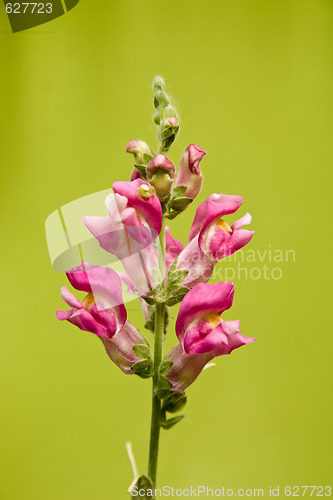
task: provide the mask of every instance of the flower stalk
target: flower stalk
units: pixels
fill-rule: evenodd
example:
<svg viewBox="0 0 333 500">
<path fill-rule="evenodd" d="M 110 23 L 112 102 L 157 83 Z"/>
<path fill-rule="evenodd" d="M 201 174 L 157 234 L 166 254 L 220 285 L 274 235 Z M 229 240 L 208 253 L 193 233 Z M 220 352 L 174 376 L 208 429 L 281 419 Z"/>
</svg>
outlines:
<svg viewBox="0 0 333 500">
<path fill-rule="evenodd" d="M 153 388 L 152 391 L 152 414 L 151 418 L 150 441 L 149 452 L 148 475 L 151 480 L 154 487 L 156 486 L 156 481 L 158 457 L 159 445 L 161 413 L 161 401 L 157 394 L 159 378 L 159 370 L 162 360 L 164 323 L 165 311 L 165 305 L 160 303 L 155 305 L 155 331 L 154 354 Z"/>
<path fill-rule="evenodd" d="M 154 340 L 154 353 L 152 385 L 152 409 L 150 435 L 148 471 L 148 475 L 155 489 L 156 486 L 156 479 L 158 458 L 161 416 L 161 401 L 157 394 L 159 381 L 159 372 L 163 356 L 163 338 L 165 327 L 165 311 L 166 307 L 164 303 L 157 302 L 154 307 L 155 311 Z M 166 248 L 165 227 L 165 218 L 163 215 L 162 220 L 162 225 L 159 237 L 160 246 L 159 259 L 159 267 L 161 276 L 165 276 L 165 252 Z"/>
<path fill-rule="evenodd" d="M 67 321 L 83 331 L 92 333 L 100 338 L 111 361 L 126 374 L 134 374 L 143 379 L 152 378 L 151 420 L 147 476 L 138 473 L 130 444 L 127 448 L 133 468 L 134 478 L 129 490 L 132 497 L 155 498 L 160 436 L 161 428 L 167 430 L 183 420 L 184 415 L 178 415 L 188 401 L 185 392 L 211 360 L 219 356 L 228 355 L 234 350 L 253 342 L 255 338 L 242 336 L 239 320 L 225 320 L 220 316 L 233 305 L 234 284 L 230 282 L 208 283 L 216 263 L 240 249 L 250 242 L 255 232 L 242 227 L 251 223 L 251 216 L 248 212 L 229 226 L 224 217 L 234 214 L 244 202 L 241 196 L 214 193 L 198 206 L 189 234 L 189 243 L 184 247 L 183 243 L 173 237 L 165 222 L 181 215 L 199 194 L 204 179 L 199 165 L 206 153 L 201 147 L 191 143 L 182 154 L 178 169 L 164 153 L 170 149 L 179 131 L 179 117 L 166 91 L 163 78 L 158 76 L 153 80 L 155 114 L 154 121 L 157 126 L 158 149 L 156 154 L 148 144 L 140 139 L 129 141 L 125 150 L 134 156 L 134 168 L 130 181 L 115 181 L 105 201 L 108 214 L 104 216 L 83 216 L 83 222 L 103 250 L 119 259 L 125 272 L 117 272 L 107 265 L 96 265 L 84 260 L 80 246 L 81 263 L 66 272 L 70 285 L 78 292 L 85 292 L 86 296 L 80 299 L 64 285 L 60 293 L 69 309 L 56 311 L 58 320 Z M 149 341 L 128 320 L 122 292 L 123 283 L 127 286 L 127 292 L 138 296 L 144 317 L 146 330 L 153 332 L 153 353 Z M 178 344 L 163 356 L 163 344 L 168 324 L 168 308 L 180 303 L 175 329 Z"/>
</svg>

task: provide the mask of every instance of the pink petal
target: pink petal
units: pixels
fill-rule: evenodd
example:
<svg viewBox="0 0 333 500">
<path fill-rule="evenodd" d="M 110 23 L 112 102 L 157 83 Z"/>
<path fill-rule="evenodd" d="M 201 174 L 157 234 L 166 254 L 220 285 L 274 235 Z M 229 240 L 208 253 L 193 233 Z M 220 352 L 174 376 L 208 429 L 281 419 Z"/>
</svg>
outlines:
<svg viewBox="0 0 333 500">
<path fill-rule="evenodd" d="M 133 180 L 140 178 L 140 179 L 142 178 L 140 173 L 138 169 L 136 168 L 134 168 L 131 174 L 130 180 L 132 181 Z"/>
<path fill-rule="evenodd" d="M 206 153 L 203 149 L 196 145 L 192 144 L 187 148 L 188 154 L 188 162 L 190 171 L 195 174 L 199 176 L 200 172 L 199 164 L 202 159 L 206 154 Z"/>
<path fill-rule="evenodd" d="M 251 241 L 252 238 L 254 234 L 254 231 L 250 231 L 241 229 L 236 229 L 232 235 L 231 237 L 230 246 L 230 252 L 225 255 L 230 255 L 236 251 L 242 248 Z"/>
<path fill-rule="evenodd" d="M 166 376 L 172 384 L 172 390 L 178 392 L 183 391 L 194 382 L 205 366 L 214 356 L 212 353 L 198 354 L 186 354 L 184 353 L 180 344 L 179 344 L 169 352 L 167 359 L 173 363 L 171 370 L 166 375 Z"/>
<path fill-rule="evenodd" d="M 61 295 L 63 300 L 70 306 L 74 308 L 80 309 L 82 307 L 82 303 L 70 292 L 66 286 L 63 286 L 61 289 Z"/>
<path fill-rule="evenodd" d="M 176 323 L 176 332 L 178 339 L 182 342 L 184 338 L 187 328 L 194 320 L 199 315 L 203 315 L 208 312 L 215 313 L 219 315 L 224 311 L 230 308 L 232 304 L 234 291 L 234 284 L 231 282 L 218 282 L 220 283 L 212 284 L 200 283 L 194 286 L 187 294 L 182 301 L 179 311 Z"/>
<path fill-rule="evenodd" d="M 129 182 L 119 181 L 114 183 L 113 186 L 115 193 L 126 197 L 128 201 L 128 206 L 135 208 L 143 217 L 149 227 L 153 228 L 158 235 L 160 233 L 162 221 L 162 210 L 160 202 L 156 194 L 152 194 L 152 196 L 148 198 L 143 198 L 140 194 L 139 188 L 144 184 L 150 187 L 147 182 L 140 179 L 136 179 Z"/>
<path fill-rule="evenodd" d="M 135 294 L 135 291 L 133 283 L 126 273 L 119 272 L 117 273 L 121 280 L 127 287 L 127 292 L 133 294 Z"/>
<path fill-rule="evenodd" d="M 93 317 L 88 311 L 83 308 L 82 309 L 75 311 L 68 320 L 70 322 L 74 325 L 80 328 L 81 330 L 93 333 L 101 337 L 107 337 L 107 333 L 104 326 L 100 325 Z"/>
<path fill-rule="evenodd" d="M 125 317 L 119 326 L 117 319 L 117 316 L 122 317 L 121 311 L 119 311 L 117 307 L 110 309 L 105 307 L 97 301 L 89 310 L 89 312 L 96 322 L 100 325 L 105 328 L 105 337 L 112 338 L 122 327 L 126 320 Z"/>
<path fill-rule="evenodd" d="M 196 284 L 204 282 L 204 283 L 208 282 L 212 274 L 215 264 L 212 260 L 208 258 L 198 245 L 198 235 L 183 249 L 178 258 L 177 265 L 177 270 L 187 270 L 189 272 L 182 285 L 188 288 L 193 288 Z"/>
<path fill-rule="evenodd" d="M 171 234 L 169 226 L 166 226 L 165 230 L 166 246 L 166 267 L 168 271 L 169 269 L 176 258 L 181 252 L 184 248 L 182 242 L 174 238 Z"/>
<path fill-rule="evenodd" d="M 193 223 L 190 231 L 189 238 L 191 240 L 199 233 L 205 230 L 208 226 L 215 218 L 234 213 L 239 208 L 243 202 L 243 198 L 239 196 L 220 194 L 221 195 L 214 193 L 207 198 L 203 203 L 201 203 L 197 209 Z"/>
<path fill-rule="evenodd" d="M 131 221 L 131 225 L 141 225 L 137 218 L 134 208 L 127 208 L 127 198 L 118 194 L 110 193 L 106 198 L 105 203 L 109 213 L 109 216 L 105 217 L 98 217 L 84 216 L 83 221 L 86 226 L 93 235 L 93 236 L 97 238 L 101 247 L 108 252 L 116 255 L 120 258 L 129 255 L 131 251 L 128 247 L 128 233 L 125 224 L 127 218 L 132 217 Z"/>
<path fill-rule="evenodd" d="M 131 368 L 134 363 L 140 360 L 133 352 L 133 346 L 137 344 L 146 344 L 137 329 L 130 323 L 127 320 L 122 329 L 111 339 L 102 339 L 106 351 L 111 360 L 126 374 L 132 374 Z"/>
<path fill-rule="evenodd" d="M 159 167 L 160 168 L 166 172 L 173 178 L 175 173 L 175 168 L 173 164 L 169 158 L 168 158 L 163 154 L 159 154 L 152 158 L 147 167 L 147 176 L 148 180 L 150 180 L 152 176 L 156 171 Z"/>
<path fill-rule="evenodd" d="M 216 348 L 215 353 L 216 356 L 229 354 L 235 349 L 247 344 L 254 342 L 257 339 L 253 337 L 245 337 L 239 333 L 239 321 L 225 321 L 221 324 L 228 338 L 228 344 L 226 345 L 222 344 Z"/>
<path fill-rule="evenodd" d="M 245 225 L 249 225 L 250 224 L 252 220 L 252 216 L 248 213 L 246 213 L 243 217 L 233 223 L 231 227 L 232 230 L 237 229 L 239 229 Z"/>
<path fill-rule="evenodd" d="M 210 328 L 207 320 L 206 319 L 207 326 L 210 331 L 206 332 L 202 332 L 202 321 L 196 327 L 188 328 L 185 335 L 184 344 L 184 349 L 187 354 L 200 354 L 209 352 L 213 351 L 222 344 L 228 345 L 228 339 L 220 323 L 216 328 Z"/>
<path fill-rule="evenodd" d="M 177 172 L 174 185 L 175 187 L 180 186 L 186 186 L 187 188 L 184 196 L 185 196 L 194 200 L 199 193 L 202 185 L 202 174 L 199 167 L 199 164 L 204 155 L 206 154 L 204 150 L 195 145 L 191 144 L 185 151 L 182 156 L 180 162 Z"/>
<path fill-rule="evenodd" d="M 73 312 L 73 310 L 61 311 L 57 310 L 56 312 L 56 316 L 59 321 L 62 321 L 67 320 L 72 316 Z"/>
<path fill-rule="evenodd" d="M 146 296 L 156 281 L 156 276 L 154 276 L 154 270 L 158 270 L 157 257 L 156 253 L 154 252 L 149 247 L 133 255 L 122 260 L 122 264 L 127 275 L 130 281 L 133 283 L 135 292 L 140 296 Z"/>
<path fill-rule="evenodd" d="M 93 267 L 90 262 L 84 261 L 79 266 L 72 268 L 66 272 L 67 277 L 73 287 L 78 290 L 87 292 L 91 292 L 90 281 L 89 283 L 88 272 Z"/>
</svg>

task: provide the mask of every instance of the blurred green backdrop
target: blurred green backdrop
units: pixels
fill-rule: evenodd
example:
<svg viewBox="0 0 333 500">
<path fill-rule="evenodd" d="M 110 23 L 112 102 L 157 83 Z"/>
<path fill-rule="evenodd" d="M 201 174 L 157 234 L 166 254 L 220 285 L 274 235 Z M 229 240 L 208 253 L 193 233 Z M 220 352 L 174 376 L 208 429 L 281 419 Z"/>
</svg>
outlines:
<svg viewBox="0 0 333 500">
<path fill-rule="evenodd" d="M 331 224 L 328 218 L 331 209 L 333 4 L 331 0 L 291 0 L 141 1 L 81 0 L 77 7 L 63 17 L 32 30 L 12 35 L 4 7 L 0 9 L 1 77 L 1 195 L 2 329 L 0 354 L 1 440 L 1 500 L 102 500 L 123 498 L 133 476 L 125 450 L 125 441 L 132 440 L 140 471 L 146 471 L 150 408 L 150 382 L 125 376 L 108 359 L 99 340 L 55 319 L 55 309 L 63 307 L 59 289 L 67 280 L 51 268 L 45 240 L 44 221 L 58 206 L 110 186 L 116 179 L 127 180 L 133 160 L 123 152 L 128 139 L 141 138 L 155 144 L 155 128 L 152 122 L 152 77 L 157 73 L 165 75 L 168 91 L 175 96 L 182 118 L 182 130 L 170 156 L 175 163 L 188 143 L 197 143 L 208 152 L 202 164 L 205 177 L 204 189 L 191 208 L 174 222 L 174 235 L 185 242 L 195 207 L 213 191 L 244 196 L 244 211 L 252 212 L 255 235 L 250 247 L 256 251 L 293 249 L 297 259 L 281 263 L 282 279 L 236 279 L 235 303 L 224 319 L 241 319 L 241 333 L 258 338 L 257 342 L 217 361 L 217 366 L 205 372 L 189 390 L 185 421 L 162 435 L 158 484 L 183 488 L 200 484 L 216 488 L 264 488 L 289 485 L 327 485 L 332 478 L 332 337 L 330 319 Z M 137 302 L 129 303 L 130 318 L 143 326 Z M 263 266 L 263 262 L 243 264 L 250 268 Z M 175 337 L 171 327 L 169 345 L 173 345 Z"/>
</svg>

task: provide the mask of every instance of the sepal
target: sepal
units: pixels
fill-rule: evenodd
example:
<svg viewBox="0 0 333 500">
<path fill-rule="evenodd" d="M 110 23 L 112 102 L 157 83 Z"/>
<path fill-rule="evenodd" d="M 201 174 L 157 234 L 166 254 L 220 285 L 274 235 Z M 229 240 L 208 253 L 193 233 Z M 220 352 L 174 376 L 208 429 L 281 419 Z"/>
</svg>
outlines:
<svg viewBox="0 0 333 500">
<path fill-rule="evenodd" d="M 133 373 L 137 375 L 141 378 L 150 378 L 152 375 L 153 371 L 153 367 L 152 360 L 150 359 L 144 359 L 139 361 L 132 365 L 131 369 Z"/>
<path fill-rule="evenodd" d="M 176 413 L 184 408 L 187 402 L 187 397 L 184 391 L 180 392 L 172 392 L 167 396 L 163 400 L 162 407 L 162 411 L 166 411 L 170 413 Z"/>
<path fill-rule="evenodd" d="M 136 498 L 138 497 L 138 493 L 137 492 L 143 491 L 146 493 L 143 497 L 140 493 L 139 498 L 140 498 L 144 499 L 142 500 L 151 500 L 152 498 L 151 494 L 149 493 L 154 491 L 154 486 L 150 478 L 144 475 L 142 475 L 139 477 L 134 479 L 133 483 L 130 486 L 128 492 L 131 496 L 132 498 Z M 134 489 L 135 487 L 136 494 L 132 493 Z"/>
<path fill-rule="evenodd" d="M 148 317 L 146 322 L 144 326 L 145 326 L 145 328 L 153 333 L 154 333 L 155 319 L 155 310 L 153 306 L 152 305 L 148 305 Z"/>
<path fill-rule="evenodd" d="M 190 203 L 192 203 L 193 199 L 188 197 L 184 196 L 187 190 L 187 186 L 177 186 L 172 189 L 171 196 L 167 208 L 166 216 L 169 220 L 173 219 L 186 209 Z"/>
<path fill-rule="evenodd" d="M 186 294 L 188 293 L 189 289 L 183 286 L 179 286 L 173 293 L 173 296 L 166 300 L 165 304 L 170 307 L 182 301 Z"/>
<path fill-rule="evenodd" d="M 147 179 L 147 169 L 146 165 L 142 164 L 135 163 L 134 166 L 138 171 L 139 172 L 141 177 L 145 179 Z"/>
<path fill-rule="evenodd" d="M 179 416 L 169 419 L 161 420 L 160 424 L 163 429 L 167 430 L 171 428 L 179 422 L 183 420 L 185 416 L 186 415 L 179 415 Z"/>
<path fill-rule="evenodd" d="M 164 398 L 169 394 L 170 390 L 172 387 L 172 383 L 167 379 L 163 373 L 164 369 L 162 367 L 162 373 L 161 371 L 162 363 L 159 370 L 159 375 L 158 382 L 156 390 L 156 393 L 155 393 L 158 398 L 162 400 Z"/>
<path fill-rule="evenodd" d="M 151 358 L 151 352 L 150 348 L 146 345 L 140 344 L 135 344 L 132 349 L 137 356 L 142 359 L 147 359 Z"/>
<path fill-rule="evenodd" d="M 153 363 L 151 355 L 151 350 L 149 345 L 143 344 L 137 344 L 132 347 L 132 349 L 135 354 L 140 360 L 133 364 L 131 368 L 132 372 L 142 378 L 148 378 L 152 376 L 153 372 Z"/>
<path fill-rule="evenodd" d="M 168 360 L 165 360 L 161 363 L 159 371 L 160 375 L 164 375 L 168 373 L 171 369 L 173 364 L 172 362 Z"/>
</svg>

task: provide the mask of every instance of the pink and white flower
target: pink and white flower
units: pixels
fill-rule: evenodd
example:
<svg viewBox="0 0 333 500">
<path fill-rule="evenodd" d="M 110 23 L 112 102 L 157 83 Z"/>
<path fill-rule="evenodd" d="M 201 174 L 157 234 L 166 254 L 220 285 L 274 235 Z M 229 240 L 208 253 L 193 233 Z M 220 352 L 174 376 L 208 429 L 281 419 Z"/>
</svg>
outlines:
<svg viewBox="0 0 333 500">
<path fill-rule="evenodd" d="M 229 354 L 235 349 L 249 343 L 253 342 L 255 338 L 248 338 L 239 333 L 239 321 L 223 321 L 220 316 L 223 312 L 231 307 L 233 301 L 234 283 L 221 282 L 216 284 L 210 284 L 200 283 L 187 293 L 181 304 L 176 323 L 176 333 L 180 343 L 171 351 L 166 358 L 174 363 L 166 377 L 173 383 L 173 390 L 179 391 L 183 390 L 194 381 L 208 362 L 214 357 Z"/>
<path fill-rule="evenodd" d="M 90 332 L 96 335 L 101 339 L 110 358 L 126 373 L 132 373 L 130 367 L 140 359 L 134 353 L 132 347 L 137 344 L 145 344 L 140 334 L 127 320 L 127 314 L 122 297 L 122 287 L 120 278 L 113 270 L 107 267 L 95 266 L 86 261 L 79 266 L 70 270 L 66 274 L 72 286 L 76 289 L 88 293 L 82 302 L 71 293 L 66 286 L 62 287 L 61 292 L 62 298 L 72 309 L 64 311 L 56 311 L 57 319 L 61 321 L 66 320 L 84 331 Z"/>
<path fill-rule="evenodd" d="M 121 259 L 134 254 L 151 244 L 156 238 L 161 230 L 162 216 L 162 210 L 160 202 L 154 191 L 148 183 L 140 179 L 136 179 L 129 182 L 124 182 L 120 181 L 113 184 L 113 189 L 115 194 L 110 193 L 106 198 L 105 203 L 109 213 L 108 217 L 83 216 L 83 222 L 89 230 L 98 240 L 101 247 L 108 252 L 116 255 Z"/>
<path fill-rule="evenodd" d="M 189 274 L 183 284 L 189 288 L 200 282 L 207 282 L 210 278 L 215 265 L 219 260 L 232 254 L 246 245 L 253 237 L 254 231 L 242 229 L 243 225 L 251 224 L 251 216 L 248 212 L 240 219 L 234 222 L 230 227 L 223 218 L 226 215 L 232 214 L 240 207 L 243 202 L 243 197 L 221 194 L 213 194 L 198 206 L 189 236 L 190 242 L 179 256 L 177 265 L 177 269 L 182 270 L 188 270 Z"/>
<path fill-rule="evenodd" d="M 231 227 L 226 222 L 222 217 L 234 213 L 243 204 L 243 198 L 239 196 L 220 194 L 212 194 L 202 203 L 198 207 L 190 232 L 189 237 L 191 241 L 198 234 L 198 242 L 199 246 L 204 253 L 214 261 L 233 254 L 234 252 L 243 247 L 252 239 L 254 232 L 243 229 L 241 229 L 243 225 L 248 225 L 251 221 L 251 216 L 248 212 L 240 219 L 234 222 Z"/>
</svg>

